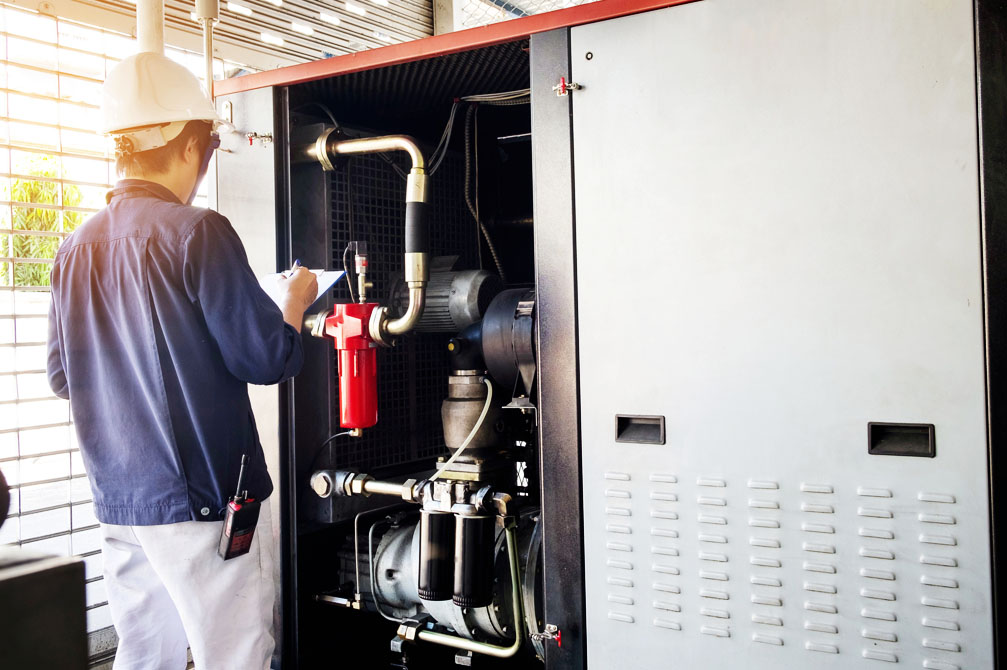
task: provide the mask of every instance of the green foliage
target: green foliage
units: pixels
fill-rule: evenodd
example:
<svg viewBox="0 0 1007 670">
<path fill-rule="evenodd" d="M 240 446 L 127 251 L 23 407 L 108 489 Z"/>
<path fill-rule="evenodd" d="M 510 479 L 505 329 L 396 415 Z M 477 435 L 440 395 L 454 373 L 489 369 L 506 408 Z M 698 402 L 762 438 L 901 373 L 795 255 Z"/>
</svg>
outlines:
<svg viewBox="0 0 1007 670">
<path fill-rule="evenodd" d="M 10 237 L 5 233 L 0 242 L 0 256 L 30 259 L 53 259 L 61 241 L 61 237 L 45 235 L 19 235 L 16 231 L 70 232 L 83 222 L 85 214 L 46 208 L 11 205 L 14 253 L 10 253 Z M 62 185 L 62 202 L 60 196 L 61 184 L 57 181 L 39 180 L 20 178 L 11 180 L 10 202 L 71 207 L 80 205 L 83 195 L 76 185 Z M 51 265 L 47 263 L 15 263 L 14 267 L 14 286 L 48 286 Z M 55 180 L 60 178 L 59 157 L 39 155 L 17 171 L 27 175 Z M 9 284 L 9 264 L 4 262 L 0 275 L 0 283 Z"/>
</svg>

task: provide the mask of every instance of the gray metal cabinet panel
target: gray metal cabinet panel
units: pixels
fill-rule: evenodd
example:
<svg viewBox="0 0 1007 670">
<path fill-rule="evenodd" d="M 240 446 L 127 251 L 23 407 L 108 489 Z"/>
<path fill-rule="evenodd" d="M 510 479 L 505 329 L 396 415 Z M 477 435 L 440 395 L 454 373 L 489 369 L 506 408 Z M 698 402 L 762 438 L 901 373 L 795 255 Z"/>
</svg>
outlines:
<svg viewBox="0 0 1007 670">
<path fill-rule="evenodd" d="M 572 29 L 574 135 L 588 667 L 702 668 L 865 667 L 885 661 L 935 669 L 992 666 L 988 490 L 973 19 L 971 3 L 855 0 L 706 1 Z M 867 424 L 872 421 L 935 424 L 936 458 L 868 455 Z M 616 443 L 615 414 L 664 415 L 668 442 L 657 445 Z"/>
<path fill-rule="evenodd" d="M 215 180 L 210 183 L 210 199 L 217 211 L 228 218 L 243 244 L 252 270 L 260 276 L 277 271 L 276 175 L 278 174 L 275 146 L 270 142 L 255 141 L 250 144 L 245 138 L 246 132 L 272 136 L 274 129 L 274 89 L 266 88 L 219 98 L 216 103 L 219 111 L 225 103 L 230 103 L 235 132 L 223 135 L 221 150 L 216 155 Z M 274 485 L 271 508 L 273 536 L 270 540 L 275 559 L 276 609 L 274 613 L 278 656 L 281 643 L 280 610 L 281 596 L 280 561 L 281 551 L 280 540 L 281 518 L 284 508 L 281 499 L 281 461 L 279 431 L 279 403 L 278 386 L 249 385 L 249 395 L 268 469 Z"/>
</svg>

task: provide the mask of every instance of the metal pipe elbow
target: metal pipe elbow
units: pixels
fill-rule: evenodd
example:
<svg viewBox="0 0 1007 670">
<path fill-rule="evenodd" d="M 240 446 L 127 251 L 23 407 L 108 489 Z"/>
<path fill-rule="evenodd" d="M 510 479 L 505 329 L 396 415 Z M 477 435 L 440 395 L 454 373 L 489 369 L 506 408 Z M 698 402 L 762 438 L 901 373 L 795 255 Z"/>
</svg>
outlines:
<svg viewBox="0 0 1007 670">
<path fill-rule="evenodd" d="M 425 159 L 419 147 L 413 139 L 405 135 L 388 135 L 384 136 L 344 140 L 330 141 L 327 147 L 328 153 L 340 155 L 349 154 L 376 153 L 392 151 L 404 151 L 409 155 L 414 169 L 425 171 Z"/>
<path fill-rule="evenodd" d="M 393 346 L 397 338 L 411 331 L 419 321 L 422 316 L 425 303 L 425 290 L 423 286 L 409 288 L 409 302 L 405 313 L 400 317 L 393 319 L 389 317 L 388 307 L 382 307 L 373 311 L 368 327 L 371 339 L 383 346 Z"/>
<path fill-rule="evenodd" d="M 425 305 L 425 287 L 409 287 L 409 301 L 406 311 L 401 317 L 387 322 L 386 327 L 387 333 L 393 337 L 400 336 L 409 332 L 414 328 L 421 318 Z"/>
</svg>

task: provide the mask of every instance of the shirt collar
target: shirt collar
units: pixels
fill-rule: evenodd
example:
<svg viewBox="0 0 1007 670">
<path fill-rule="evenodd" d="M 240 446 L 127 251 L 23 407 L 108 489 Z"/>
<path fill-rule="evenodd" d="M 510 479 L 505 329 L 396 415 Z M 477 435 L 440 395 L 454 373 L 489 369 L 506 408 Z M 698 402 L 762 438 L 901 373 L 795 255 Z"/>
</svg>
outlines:
<svg viewBox="0 0 1007 670">
<path fill-rule="evenodd" d="M 139 179 L 124 179 L 117 182 L 115 186 L 106 193 L 106 203 L 110 204 L 114 201 L 126 198 L 143 197 L 153 197 L 168 202 L 182 204 L 176 195 L 164 186 L 150 181 Z"/>
</svg>

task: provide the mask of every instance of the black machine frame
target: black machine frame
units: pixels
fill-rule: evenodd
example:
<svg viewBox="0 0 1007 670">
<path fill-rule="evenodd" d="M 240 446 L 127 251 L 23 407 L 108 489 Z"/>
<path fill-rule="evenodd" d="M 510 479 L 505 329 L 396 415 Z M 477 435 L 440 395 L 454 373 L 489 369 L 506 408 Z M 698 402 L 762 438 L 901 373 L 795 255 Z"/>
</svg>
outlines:
<svg viewBox="0 0 1007 670">
<path fill-rule="evenodd" d="M 1007 379 L 1007 3 L 1002 0 L 974 0 L 976 68 L 980 181 L 979 185 L 984 276 L 986 358 L 990 516 L 991 523 L 994 667 L 1003 668 L 1007 662 L 1007 641 L 1002 627 L 1007 605 L 1007 578 L 1003 575 L 1007 559 L 1007 495 L 997 489 L 996 483 L 1007 476 L 1007 457 L 999 451 L 1007 440 L 1007 385 L 1002 380 Z"/>
<path fill-rule="evenodd" d="M 557 625 L 563 633 L 563 646 L 547 645 L 545 667 L 552 670 L 584 668 L 583 573 L 580 468 L 579 398 L 577 388 L 576 315 L 572 153 L 571 97 L 557 97 L 551 89 L 561 76 L 569 77 L 569 27 L 531 36 L 531 66 L 534 194 L 535 254 L 535 273 L 538 296 L 538 426 L 542 521 L 549 532 L 544 534 L 543 555 L 546 623 Z M 330 398 L 336 397 L 332 343 L 305 337 L 304 372 L 280 388 L 280 453 L 282 633 L 277 641 L 284 669 L 315 667 L 316 659 L 305 654 L 300 634 L 307 622 L 302 615 L 309 594 L 303 565 L 312 562 L 304 556 L 318 550 L 300 535 L 305 502 L 303 497 L 313 447 L 328 436 L 333 420 L 324 404 L 299 401 L 326 387 Z M 292 86 L 274 88 L 274 160 L 281 178 L 278 182 L 276 267 L 289 267 L 295 257 L 314 267 L 327 267 L 332 242 L 327 177 L 316 165 L 297 165 L 290 163 L 290 147 L 300 139 L 291 135 Z"/>
</svg>

